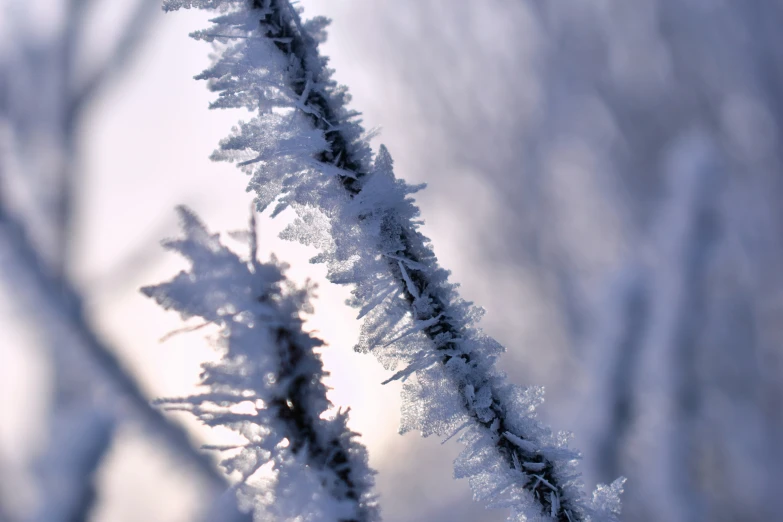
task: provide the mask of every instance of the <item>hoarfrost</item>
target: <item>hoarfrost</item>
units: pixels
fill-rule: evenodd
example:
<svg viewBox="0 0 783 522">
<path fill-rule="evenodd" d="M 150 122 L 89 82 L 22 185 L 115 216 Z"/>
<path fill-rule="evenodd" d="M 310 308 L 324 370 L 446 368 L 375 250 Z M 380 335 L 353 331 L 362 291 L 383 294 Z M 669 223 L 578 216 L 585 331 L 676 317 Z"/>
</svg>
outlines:
<svg viewBox="0 0 783 522">
<path fill-rule="evenodd" d="M 165 247 L 185 256 L 192 266 L 167 282 L 143 288 L 143 292 L 167 309 L 177 310 L 185 319 L 196 316 L 220 328 L 217 340 L 220 356 L 219 361 L 202 364 L 201 384 L 206 390 L 186 397 L 162 399 L 156 402 L 166 409 L 189 412 L 206 425 L 225 427 L 235 432 L 243 441 L 235 445 L 207 447 L 229 454 L 221 463 L 229 474 L 240 479 L 235 489 L 243 505 L 253 510 L 257 520 L 349 521 L 368 522 L 379 519 L 377 505 L 372 493 L 373 479 L 366 452 L 346 425 L 347 413 L 338 411 L 325 418 L 330 406 L 322 380 L 325 375 L 319 355 L 312 350 L 323 343 L 303 331 L 299 312 L 308 307 L 310 288 L 298 289 L 285 279 L 282 266 L 273 259 L 271 263 L 260 263 L 256 258 L 256 235 L 253 220 L 247 236 L 252 256 L 245 261 L 222 244 L 218 235 L 210 233 L 194 214 L 185 208 L 179 208 L 186 237 L 164 242 Z"/>
<path fill-rule="evenodd" d="M 305 26 L 287 0 L 168 2 L 167 9 L 195 6 L 219 10 L 225 14 L 213 20 L 214 26 L 194 36 L 219 42 L 213 65 L 201 75 L 220 96 L 214 107 L 243 107 L 257 113 L 253 119 L 237 127 L 212 158 L 235 162 L 250 176 L 249 189 L 256 192 L 258 209 L 263 210 L 276 201 L 275 214 L 290 206 L 300 216 L 283 232 L 283 237 L 319 247 L 321 252 L 313 261 L 326 263 L 330 281 L 352 286 L 351 302 L 363 320 L 357 351 L 373 352 L 387 369 L 402 367 L 393 377 L 405 380 L 402 429 L 448 437 L 458 431 L 465 448 L 455 464 L 455 476 L 468 478 L 478 499 L 511 509 L 511 520 L 555 519 L 560 521 L 615 520 L 608 498 L 620 493 L 620 486 L 601 492 L 599 506 L 584 499 L 575 465 L 578 454 L 567 448 L 567 439 L 542 426 L 533 415 L 543 391 L 509 385 L 504 374 L 495 368 L 495 359 L 504 349 L 475 326 L 483 311 L 460 298 L 446 271 L 439 266 L 428 239 L 419 232 L 419 211 L 411 197 L 424 186 L 411 186 L 395 177 L 390 153 L 382 146 L 374 160 L 356 113 L 347 109 L 348 92 L 333 81 L 325 59 L 318 54 L 317 43 L 323 40 L 324 20 Z"/>
</svg>

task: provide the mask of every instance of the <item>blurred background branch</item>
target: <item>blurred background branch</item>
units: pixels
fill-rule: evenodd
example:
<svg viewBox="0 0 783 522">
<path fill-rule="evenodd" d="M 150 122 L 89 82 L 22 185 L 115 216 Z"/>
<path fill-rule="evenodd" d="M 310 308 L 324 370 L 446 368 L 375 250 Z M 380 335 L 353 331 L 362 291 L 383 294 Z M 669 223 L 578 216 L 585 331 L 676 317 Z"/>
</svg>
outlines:
<svg viewBox="0 0 783 522">
<path fill-rule="evenodd" d="M 117 8 L 104 1 L 68 0 L 56 5 L 5 3 L 1 6 L 11 22 L 5 24 L 10 44 L 3 47 L 0 123 L 4 132 L 4 153 L 0 170 L 0 226 L 3 238 L 3 274 L 12 298 L 26 316 L 51 361 L 53 386 L 48 429 L 48 444 L 35 465 L 38 503 L 25 514 L 4 514 L 10 520 L 35 520 L 43 522 L 76 522 L 91 519 L 96 500 L 96 473 L 108 453 L 119 425 L 133 419 L 141 422 L 152 437 L 162 439 L 172 454 L 202 476 L 217 496 L 229 486 L 212 461 L 194 449 L 193 443 L 182 429 L 153 408 L 132 375 L 86 317 L 81 296 L 71 278 L 72 249 L 77 232 L 74 223 L 85 181 L 80 156 L 84 148 L 82 127 L 85 116 L 103 88 L 119 77 L 150 32 L 154 15 L 160 12 L 158 0 L 139 0 L 131 3 L 124 21 L 99 35 L 103 56 L 94 64 L 97 11 Z M 43 17 L 51 26 L 45 31 L 38 29 Z"/>
</svg>

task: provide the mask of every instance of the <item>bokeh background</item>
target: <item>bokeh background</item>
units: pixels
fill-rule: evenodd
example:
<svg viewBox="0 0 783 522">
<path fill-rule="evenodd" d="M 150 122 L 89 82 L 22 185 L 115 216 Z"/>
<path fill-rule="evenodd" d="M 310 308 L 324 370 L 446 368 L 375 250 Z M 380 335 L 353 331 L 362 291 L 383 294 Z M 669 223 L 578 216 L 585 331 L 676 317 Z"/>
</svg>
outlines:
<svg viewBox="0 0 783 522">
<path fill-rule="evenodd" d="M 572 431 L 587 486 L 625 476 L 624 521 L 783 521 L 783 191 L 781 125 L 783 121 L 783 4 L 775 0 L 597 0 L 593 1 L 301 0 L 306 15 L 324 14 L 334 20 L 322 52 L 331 57 L 337 80 L 349 86 L 367 128 L 382 128 L 374 143 L 389 146 L 399 178 L 430 185 L 418 198 L 436 253 L 469 298 L 488 310 L 482 326 L 509 349 L 500 363 L 515 383 L 545 385 L 548 399 L 538 415 L 556 429 Z M 178 234 L 173 207 L 183 202 L 197 211 L 214 232 L 245 228 L 251 201 L 243 175 L 229 165 L 211 163 L 207 156 L 243 114 L 207 111 L 210 93 L 192 77 L 208 65 L 209 46 L 187 39 L 208 17 L 192 11 L 164 15 L 155 1 L 4 0 L 0 4 L 0 443 L 0 521 L 198 521 L 215 501 L 215 486 L 138 417 L 95 367 L 56 310 L 58 301 L 37 288 L 34 269 L 20 247 L 19 224 L 53 282 L 75 287 L 85 322 L 112 350 L 148 398 L 186 394 L 197 383 L 199 362 L 214 356 L 198 331 L 159 340 L 182 324 L 137 291 L 182 269 L 183 261 L 163 252 L 158 241 Z M 291 263 L 290 277 L 320 282 L 319 298 L 308 324 L 330 344 L 325 353 L 334 404 L 352 409 L 351 425 L 370 449 L 385 521 L 493 521 L 505 516 L 473 502 L 467 484 L 451 478 L 451 463 L 460 445 L 397 432 L 399 385 L 379 385 L 388 376 L 373 358 L 352 353 L 359 326 L 344 302 L 349 292 L 324 282 L 324 268 L 306 263 L 312 251 L 275 238 L 290 216 L 261 220 L 263 250 Z M 89 510 L 67 518 L 60 501 L 94 485 Z M 176 416 L 196 444 L 221 436 Z"/>
</svg>

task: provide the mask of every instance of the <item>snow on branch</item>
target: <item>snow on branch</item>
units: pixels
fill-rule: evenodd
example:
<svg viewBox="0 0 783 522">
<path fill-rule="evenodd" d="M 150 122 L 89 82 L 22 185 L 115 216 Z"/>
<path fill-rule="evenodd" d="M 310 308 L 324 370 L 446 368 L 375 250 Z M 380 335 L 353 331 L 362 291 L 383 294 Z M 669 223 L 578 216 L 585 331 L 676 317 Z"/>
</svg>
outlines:
<svg viewBox="0 0 783 522">
<path fill-rule="evenodd" d="M 314 262 L 326 262 L 330 281 L 353 286 L 353 302 L 364 321 L 357 350 L 374 352 L 386 367 L 404 366 L 395 376 L 404 381 L 403 430 L 417 429 L 426 434 L 453 436 L 458 430 L 465 447 L 455 464 L 456 476 L 469 478 L 476 498 L 511 509 L 511 520 L 555 519 L 561 522 L 616 520 L 623 480 L 598 488 L 591 503 L 584 498 L 575 462 L 579 455 L 567 447 L 567 435 L 554 434 L 535 419 L 534 409 L 541 402 L 542 390 L 511 385 L 494 364 L 503 347 L 475 327 L 482 311 L 459 297 L 447 271 L 439 266 L 428 239 L 419 232 L 419 211 L 410 197 L 423 186 L 411 186 L 395 177 L 391 156 L 383 146 L 374 159 L 357 113 L 347 109 L 348 91 L 334 82 L 318 47 L 328 20 L 320 17 L 305 23 L 287 0 L 168 0 L 163 9 L 198 7 L 219 10 L 212 27 L 191 36 L 212 42 L 217 50 L 212 66 L 200 75 L 219 96 L 212 108 L 247 108 L 256 114 L 249 122 L 241 122 L 213 155 L 213 159 L 236 162 L 250 177 L 249 189 L 256 191 L 259 210 L 275 203 L 274 215 L 289 206 L 300 216 L 282 235 L 321 249 Z"/>
<path fill-rule="evenodd" d="M 216 343 L 220 353 L 219 361 L 202 364 L 201 384 L 204 390 L 187 397 L 162 399 L 157 402 L 166 409 L 188 411 L 206 425 L 227 427 L 242 439 L 237 445 L 207 447 L 228 453 L 222 463 L 228 472 L 238 477 L 237 491 L 241 501 L 253 508 L 256 519 L 358 522 L 371 522 L 379 519 L 366 450 L 347 427 L 347 412 L 338 411 L 327 417 L 330 406 L 322 380 L 325 375 L 320 357 L 314 350 L 322 345 L 321 341 L 304 332 L 300 311 L 309 310 L 310 286 L 299 290 L 283 276 L 284 266 L 273 260 L 269 263 L 257 262 L 255 222 L 251 220 L 249 260 L 243 259 L 222 244 L 218 235 L 211 235 L 191 211 L 179 207 L 186 237 L 165 242 L 165 246 L 187 258 L 192 266 L 167 282 L 143 288 L 143 292 L 165 308 L 178 311 L 184 319 L 196 317 L 219 328 Z"/>
</svg>

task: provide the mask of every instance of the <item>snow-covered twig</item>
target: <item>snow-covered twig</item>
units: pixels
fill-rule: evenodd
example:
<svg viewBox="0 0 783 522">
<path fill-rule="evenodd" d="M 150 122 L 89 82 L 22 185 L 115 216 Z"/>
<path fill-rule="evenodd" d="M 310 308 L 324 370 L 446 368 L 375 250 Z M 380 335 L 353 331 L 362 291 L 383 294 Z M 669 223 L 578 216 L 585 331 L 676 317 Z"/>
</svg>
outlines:
<svg viewBox="0 0 783 522">
<path fill-rule="evenodd" d="M 362 127 L 345 105 L 349 99 L 346 89 L 336 86 L 317 47 L 328 21 L 320 17 L 304 24 L 289 2 L 282 0 L 168 0 L 163 9 L 198 7 L 219 10 L 213 27 L 192 36 L 214 42 L 219 51 L 211 68 L 200 74 L 220 96 L 213 108 L 240 107 L 258 112 L 252 120 L 240 124 L 212 158 L 237 162 L 249 175 L 261 210 L 277 200 L 276 213 L 291 205 L 301 216 L 283 235 L 322 249 L 316 260 L 328 263 L 330 281 L 353 285 L 354 304 L 365 318 L 358 350 L 374 352 L 386 366 L 406 365 L 397 375 L 406 380 L 403 428 L 448 436 L 471 420 L 459 439 L 467 445 L 457 462 L 456 475 L 469 478 L 477 498 L 512 508 L 512 519 L 523 520 L 544 516 L 560 521 L 613 520 L 617 514 L 622 481 L 599 490 L 592 505 L 584 499 L 574 465 L 578 455 L 566 447 L 567 436 L 553 434 L 536 420 L 532 412 L 541 399 L 540 389 L 512 386 L 495 366 L 495 359 L 504 349 L 474 326 L 482 312 L 461 299 L 438 263 L 427 238 L 419 231 L 419 211 L 409 196 L 420 189 L 395 178 L 390 154 L 382 147 L 374 161 Z M 259 36 L 267 38 L 213 38 L 209 34 Z M 539 469 L 535 476 L 522 470 Z"/>
<path fill-rule="evenodd" d="M 166 242 L 166 247 L 180 253 L 190 261 L 192 267 L 168 282 L 143 288 L 143 292 L 168 309 L 176 310 L 185 318 L 197 317 L 218 327 L 219 362 L 202 364 L 201 384 L 207 389 L 187 397 L 162 399 L 157 402 L 165 408 L 190 412 L 206 425 L 227 427 L 241 437 L 242 443 L 216 448 L 230 453 L 223 463 L 229 473 L 238 474 L 241 479 L 236 487 L 240 498 L 252 505 L 257 517 L 270 517 L 275 520 L 314 520 L 340 522 L 370 522 L 378 519 L 378 511 L 372 491 L 374 473 L 368 468 L 366 451 L 346 425 L 347 412 L 337 412 L 327 419 L 324 415 L 330 406 L 322 380 L 325 375 L 319 355 L 313 351 L 322 342 L 304 332 L 300 311 L 309 309 L 310 288 L 298 289 L 285 279 L 282 266 L 274 261 L 264 264 L 256 260 L 255 223 L 251 222 L 249 260 L 244 260 L 220 243 L 218 235 L 211 235 L 193 213 L 181 206 L 179 210 L 186 237 Z M 265 480 L 263 469 L 271 467 L 273 478 Z"/>
</svg>

